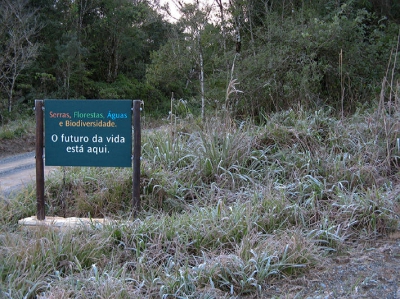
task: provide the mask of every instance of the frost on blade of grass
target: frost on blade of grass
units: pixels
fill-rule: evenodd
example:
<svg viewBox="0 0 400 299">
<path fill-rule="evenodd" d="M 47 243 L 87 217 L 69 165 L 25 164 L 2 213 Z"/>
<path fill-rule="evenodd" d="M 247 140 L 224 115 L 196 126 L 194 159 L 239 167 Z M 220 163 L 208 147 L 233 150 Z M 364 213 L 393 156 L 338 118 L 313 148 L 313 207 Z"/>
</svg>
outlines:
<svg viewBox="0 0 400 299">
<path fill-rule="evenodd" d="M 118 215 L 125 211 L 129 211 L 131 203 L 132 174 L 130 169 L 124 168 L 68 167 L 63 167 L 60 171 L 47 178 L 46 183 L 46 195 L 48 207 L 48 215 L 71 217 L 102 217 L 112 215 Z"/>
</svg>

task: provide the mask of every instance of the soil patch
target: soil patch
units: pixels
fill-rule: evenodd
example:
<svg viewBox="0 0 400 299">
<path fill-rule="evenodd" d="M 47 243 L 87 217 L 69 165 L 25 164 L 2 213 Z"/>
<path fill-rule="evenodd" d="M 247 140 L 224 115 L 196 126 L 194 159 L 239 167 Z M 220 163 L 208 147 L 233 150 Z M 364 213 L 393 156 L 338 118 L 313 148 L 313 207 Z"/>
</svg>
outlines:
<svg viewBox="0 0 400 299">
<path fill-rule="evenodd" d="M 265 298 L 269 295 L 278 296 L 286 295 L 282 298 L 329 299 L 368 298 L 395 299 L 400 299 L 400 232 L 396 232 L 385 238 L 363 243 L 359 242 L 351 246 L 341 255 L 329 257 L 322 261 L 320 266 L 301 277 L 291 278 L 286 279 L 277 284 Z"/>
<path fill-rule="evenodd" d="M 2 158 L 18 154 L 29 152 L 31 152 L 35 150 L 35 136 L 33 135 L 25 135 L 19 138 L 7 139 L 1 139 L 0 142 L 0 158 Z"/>
</svg>

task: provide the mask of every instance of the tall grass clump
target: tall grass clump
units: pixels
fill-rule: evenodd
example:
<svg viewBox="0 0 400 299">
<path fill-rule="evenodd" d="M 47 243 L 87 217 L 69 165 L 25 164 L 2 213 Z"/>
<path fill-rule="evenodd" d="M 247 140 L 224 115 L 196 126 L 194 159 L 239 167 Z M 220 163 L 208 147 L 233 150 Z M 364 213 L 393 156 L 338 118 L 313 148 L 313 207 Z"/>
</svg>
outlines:
<svg viewBox="0 0 400 299">
<path fill-rule="evenodd" d="M 107 168 L 87 167 L 83 168 L 71 167 L 64 167 L 47 179 L 45 194 L 47 200 L 50 214 L 57 214 L 61 216 L 89 217 L 101 217 L 118 214 L 122 212 L 130 210 L 131 204 L 132 173 L 130 169 L 122 168 Z"/>
</svg>

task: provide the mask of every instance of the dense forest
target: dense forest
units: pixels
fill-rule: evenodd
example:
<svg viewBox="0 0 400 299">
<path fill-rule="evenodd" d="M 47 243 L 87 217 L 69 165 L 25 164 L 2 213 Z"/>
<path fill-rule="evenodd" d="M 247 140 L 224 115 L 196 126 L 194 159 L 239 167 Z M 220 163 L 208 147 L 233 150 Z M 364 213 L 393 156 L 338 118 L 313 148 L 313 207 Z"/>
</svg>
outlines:
<svg viewBox="0 0 400 299">
<path fill-rule="evenodd" d="M 299 106 L 311 109 L 318 107 L 329 106 L 339 113 L 351 113 L 370 104 L 381 91 L 382 87 L 392 90 L 399 88 L 399 52 L 400 2 L 393 0 L 231 0 L 197 1 L 189 2 L 173 1 L 163 6 L 156 0 L 2 0 L 0 5 L 0 113 L 2 121 L 33 106 L 34 99 L 51 98 L 73 99 L 142 99 L 150 113 L 156 115 L 168 115 L 171 98 L 182 100 L 193 113 L 204 118 L 213 111 L 221 111 L 237 118 L 256 117 L 261 114 Z M 180 11 L 180 18 L 173 20 L 170 15 L 171 7 Z"/>
</svg>

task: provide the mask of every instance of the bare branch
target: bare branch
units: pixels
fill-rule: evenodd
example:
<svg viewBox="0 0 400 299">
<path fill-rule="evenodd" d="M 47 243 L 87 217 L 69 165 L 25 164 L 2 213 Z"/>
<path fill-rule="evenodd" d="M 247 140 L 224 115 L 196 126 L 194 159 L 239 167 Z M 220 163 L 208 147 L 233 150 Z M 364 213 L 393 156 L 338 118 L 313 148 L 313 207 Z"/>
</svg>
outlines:
<svg viewBox="0 0 400 299">
<path fill-rule="evenodd" d="M 17 80 L 20 75 L 34 60 L 38 56 L 39 45 L 31 40 L 39 31 L 40 27 L 36 20 L 37 10 L 28 9 L 28 0 L 6 0 L 0 3 L 0 48 L 3 50 L 0 59 L 0 85 L 8 96 L 8 110 L 11 112 L 13 104 L 13 94 Z"/>
</svg>

